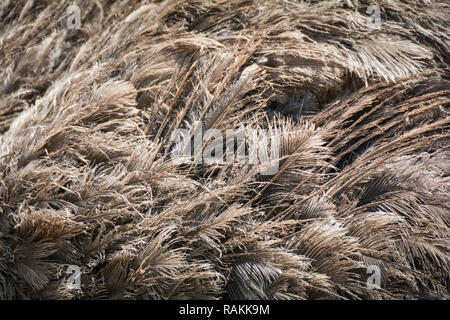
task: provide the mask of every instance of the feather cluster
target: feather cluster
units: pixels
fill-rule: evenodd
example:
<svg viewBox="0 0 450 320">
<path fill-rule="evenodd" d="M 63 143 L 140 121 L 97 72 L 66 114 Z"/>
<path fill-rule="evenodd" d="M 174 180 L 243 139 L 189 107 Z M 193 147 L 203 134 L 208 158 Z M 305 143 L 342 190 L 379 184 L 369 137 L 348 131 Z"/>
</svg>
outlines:
<svg viewBox="0 0 450 320">
<path fill-rule="evenodd" d="M 286 0 L 194 0 L 136 1 L 85 0 L 69 1 L 19 0 L 2 2 L 0 19 L 0 299 L 449 299 L 450 277 L 450 6 L 443 1 L 357 0 L 302 1 Z M 183 128 L 193 136 L 198 124 L 207 129 L 248 131 L 279 130 L 279 170 L 273 175 L 261 175 L 262 164 L 231 161 L 216 163 L 177 161 L 172 156 L 175 132 Z M 367 9 L 375 3 L 379 7 L 381 26 L 373 27 Z M 80 27 L 73 29 L 68 23 L 73 5 L 80 9 Z M 75 267 L 80 271 L 79 288 L 70 285 L 68 271 Z M 379 285 L 373 288 L 373 269 L 378 269 Z"/>
</svg>

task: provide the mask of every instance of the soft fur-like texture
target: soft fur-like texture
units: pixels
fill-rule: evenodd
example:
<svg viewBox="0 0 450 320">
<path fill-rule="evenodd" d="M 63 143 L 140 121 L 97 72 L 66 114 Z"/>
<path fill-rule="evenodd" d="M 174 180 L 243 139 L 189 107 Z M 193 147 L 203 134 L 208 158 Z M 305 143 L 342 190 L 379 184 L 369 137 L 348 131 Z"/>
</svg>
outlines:
<svg viewBox="0 0 450 320">
<path fill-rule="evenodd" d="M 7 0 L 0 15 L 0 299 L 230 299 L 382 299 L 449 298 L 450 244 L 450 116 L 449 5 L 439 1 L 359 0 L 309 1 L 234 0 L 200 1 L 134 1 L 82 0 L 77 1 Z M 280 171 L 272 176 L 260 176 L 260 164 L 187 164 L 172 160 L 173 134 L 178 127 L 193 130 L 197 120 L 208 130 L 280 128 Z M 67 7 L 75 2 L 81 10 L 81 30 L 67 28 Z M 67 286 L 68 266 L 77 265 L 82 273 L 80 291 Z M 382 27 L 369 26 L 367 8 L 374 3 L 380 6 Z M 368 265 L 380 268 L 381 289 L 367 287 Z"/>
</svg>

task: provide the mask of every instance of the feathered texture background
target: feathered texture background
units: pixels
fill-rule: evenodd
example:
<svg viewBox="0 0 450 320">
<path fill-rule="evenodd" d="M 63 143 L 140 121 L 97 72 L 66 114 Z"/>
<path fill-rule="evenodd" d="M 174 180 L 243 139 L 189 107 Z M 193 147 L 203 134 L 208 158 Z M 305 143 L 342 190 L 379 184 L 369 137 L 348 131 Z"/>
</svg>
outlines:
<svg viewBox="0 0 450 320">
<path fill-rule="evenodd" d="M 0 20 L 0 299 L 245 299 L 382 299 L 449 298 L 450 244 L 450 68 L 450 6 L 443 1 L 356 0 L 304 1 L 241 0 L 223 1 L 122 1 L 94 0 L 72 1 L 17 0 L 3 2 Z M 252 130 L 278 127 L 281 133 L 280 170 L 275 176 L 261 176 L 259 165 L 229 163 L 225 165 L 183 164 L 171 160 L 172 136 L 177 128 L 193 129 L 198 120 L 207 128 Z M 381 290 L 367 288 L 367 267 L 376 264 L 381 270 Z M 81 267 L 81 290 L 72 290 L 66 283 L 69 265 Z M 68 6 L 78 4 L 81 14 L 81 29 L 68 29 Z M 368 6 L 378 3 L 382 25 L 376 29 L 368 25 Z"/>
</svg>

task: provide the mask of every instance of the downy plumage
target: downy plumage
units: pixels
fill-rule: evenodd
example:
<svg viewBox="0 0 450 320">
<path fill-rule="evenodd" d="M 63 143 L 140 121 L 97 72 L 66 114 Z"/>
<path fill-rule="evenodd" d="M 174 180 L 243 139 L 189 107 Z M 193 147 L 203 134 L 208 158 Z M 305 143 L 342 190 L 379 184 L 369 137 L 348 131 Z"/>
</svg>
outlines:
<svg viewBox="0 0 450 320">
<path fill-rule="evenodd" d="M 20 0 L 6 1 L 0 15 L 0 299 L 247 299 L 449 299 L 450 156 L 449 5 L 439 1 L 361 0 L 319 1 L 225 0 L 117 1 L 71 1 Z M 280 131 L 279 172 L 268 176 L 261 175 L 260 165 L 241 163 L 180 163 L 171 158 L 176 129 L 195 130 L 195 122 L 208 129 L 262 130 L 275 127 Z M 68 5 L 80 6 L 81 29 L 68 29 Z M 78 266 L 82 274 L 80 290 L 68 287 L 68 266 Z M 380 7 L 381 28 L 369 25 L 367 8 L 375 3 Z M 381 277 L 380 289 L 368 287 L 368 266 L 378 266 Z"/>
</svg>

